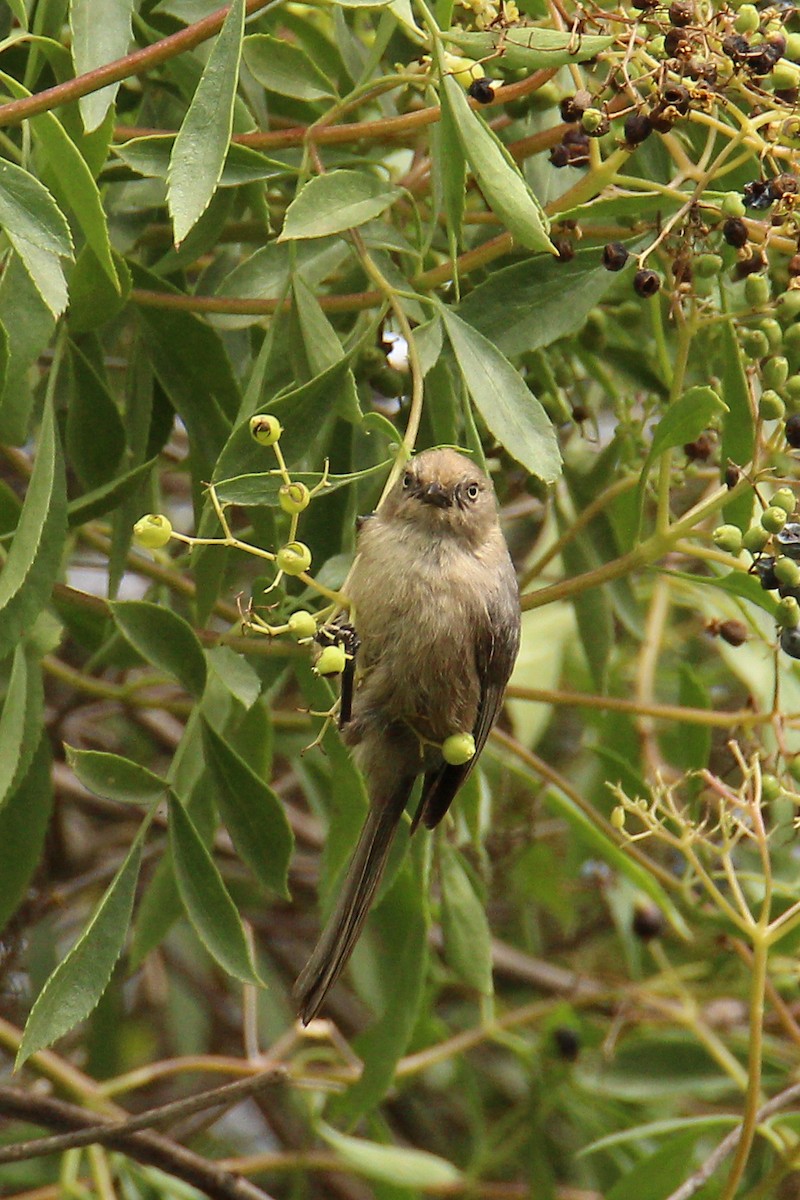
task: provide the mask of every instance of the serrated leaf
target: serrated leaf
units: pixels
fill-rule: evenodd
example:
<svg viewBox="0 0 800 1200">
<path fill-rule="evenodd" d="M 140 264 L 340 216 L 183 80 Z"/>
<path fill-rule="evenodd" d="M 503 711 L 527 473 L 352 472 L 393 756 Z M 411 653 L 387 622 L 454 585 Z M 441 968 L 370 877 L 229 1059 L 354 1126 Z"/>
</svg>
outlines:
<svg viewBox="0 0 800 1200">
<path fill-rule="evenodd" d="M 117 601 L 110 605 L 115 623 L 125 638 L 141 656 L 154 666 L 172 675 L 193 695 L 198 697 L 202 694 L 206 680 L 206 662 L 200 642 L 187 622 L 171 610 L 147 601 Z"/>
<path fill-rule="evenodd" d="M 169 784 L 150 770 L 120 755 L 104 752 L 77 749 L 65 744 L 67 761 L 80 782 L 95 795 L 125 803 L 148 805 L 155 803 L 164 797 Z"/>
<path fill-rule="evenodd" d="M 462 150 L 487 203 L 505 225 L 516 241 L 535 252 L 540 251 L 555 253 L 555 249 L 548 236 L 549 228 L 548 218 L 521 173 L 518 167 L 496 135 L 470 107 L 463 90 L 451 75 L 442 80 L 441 101 L 448 106 Z"/>
<path fill-rule="evenodd" d="M 169 836 L 176 881 L 184 908 L 198 937 L 211 955 L 225 971 L 244 982 L 260 984 L 240 918 L 215 864 L 182 804 L 170 792 L 169 803 Z"/>
<path fill-rule="evenodd" d="M 29 435 L 30 416 L 33 404 L 30 368 L 49 341 L 55 325 L 55 319 L 43 300 L 17 254 L 12 253 L 7 260 L 0 281 L 0 321 L 7 335 L 8 357 L 0 406 L 0 441 L 17 445 L 24 443 Z"/>
<path fill-rule="evenodd" d="M 72 240 L 67 222 L 49 191 L 33 176 L 12 162 L 0 158 L 0 225 L 17 253 L 40 296 L 55 318 L 66 309 L 68 294 L 61 258 L 72 259 Z"/>
<path fill-rule="evenodd" d="M 70 25 L 72 33 L 72 52 L 76 75 L 80 75 L 123 57 L 127 51 L 131 35 L 131 20 L 135 0 L 70 0 Z M 114 101 L 119 83 L 114 83 L 80 98 L 79 105 L 84 126 L 87 131 L 93 130 L 101 124 L 109 107 Z"/>
<path fill-rule="evenodd" d="M 35 1052 L 52 1043 L 86 1017 L 94 1008 L 104 992 L 123 947 L 131 918 L 146 822 L 82 935 L 47 980 L 34 1005 L 27 1022 L 15 1064 L 16 1070 Z"/>
<path fill-rule="evenodd" d="M 42 718 L 43 696 L 40 666 L 28 652 L 24 643 L 20 643 L 15 650 L 11 672 L 0 718 L 0 811 L 9 799 L 20 780 L 27 770 L 36 747 Z"/>
<path fill-rule="evenodd" d="M 0 659 L 6 657 L 18 644 L 48 600 L 59 569 L 66 531 L 66 506 L 64 472 L 52 408 L 48 406 L 44 415 L 34 467 L 15 534 L 5 563 L 0 574 Z"/>
<path fill-rule="evenodd" d="M 277 158 L 270 158 L 246 146 L 232 143 L 228 148 L 218 185 L 220 189 L 240 186 L 247 183 L 258 182 L 288 174 L 293 175 L 297 169 Z M 149 177 L 166 179 L 175 138 L 173 134 L 156 134 L 133 139 L 113 147 L 114 154 L 138 174 Z"/>
<path fill-rule="evenodd" d="M 311 179 L 301 188 L 287 210 L 282 231 L 277 240 L 279 243 L 295 239 L 318 238 L 358 227 L 378 216 L 397 200 L 402 193 L 399 189 L 365 172 L 347 169 L 337 169 Z"/>
<path fill-rule="evenodd" d="M 4 929 L 8 921 L 23 900 L 41 855 L 52 806 L 51 758 L 48 739 L 45 733 L 37 743 L 33 734 L 30 765 L 0 813 L 0 932 Z"/>
<path fill-rule="evenodd" d="M 243 58 L 252 75 L 267 90 L 302 101 L 313 101 L 329 99 L 335 96 L 336 90 L 331 82 L 309 57 L 301 46 L 264 34 L 255 34 L 245 38 L 243 44 Z"/>
<path fill-rule="evenodd" d="M 578 35 L 572 32 L 537 27 L 504 29 L 500 31 L 470 32 L 459 28 L 448 30 L 445 36 L 447 40 L 466 52 L 471 57 L 481 60 L 501 54 L 502 64 L 511 70 L 522 69 L 528 72 L 582 62 L 594 57 L 613 44 L 614 36 Z"/>
<path fill-rule="evenodd" d="M 206 66 L 172 150 L 168 175 L 168 207 L 173 221 L 175 246 L 179 246 L 208 206 L 219 182 L 230 142 L 244 28 L 245 0 L 233 0 L 223 25 L 209 56 Z"/>
<path fill-rule="evenodd" d="M 463 1178 L 461 1172 L 452 1163 L 432 1153 L 395 1145 L 386 1145 L 340 1133 L 321 1121 L 317 1127 L 318 1135 L 334 1150 L 344 1166 L 367 1178 L 406 1188 L 446 1190 L 457 1189 Z"/>
<path fill-rule="evenodd" d="M 479 899 L 457 851 L 447 843 L 442 842 L 439 862 L 442 891 L 442 927 L 445 959 L 449 965 L 466 984 L 484 995 L 492 995 L 492 967 L 491 935 L 484 908 Z"/>
<path fill-rule="evenodd" d="M 545 482 L 553 482 L 561 472 L 561 458 L 555 431 L 543 408 L 505 357 L 485 338 L 448 308 L 443 305 L 440 310 L 451 345 L 473 402 L 490 430 L 515 459 Z"/>
<path fill-rule="evenodd" d="M 283 807 L 277 796 L 228 743 L 205 721 L 203 728 L 205 756 L 215 784 L 219 808 L 237 851 L 263 885 L 285 897 L 289 896 L 287 880 L 289 863 L 293 849 L 294 839 Z"/>
</svg>

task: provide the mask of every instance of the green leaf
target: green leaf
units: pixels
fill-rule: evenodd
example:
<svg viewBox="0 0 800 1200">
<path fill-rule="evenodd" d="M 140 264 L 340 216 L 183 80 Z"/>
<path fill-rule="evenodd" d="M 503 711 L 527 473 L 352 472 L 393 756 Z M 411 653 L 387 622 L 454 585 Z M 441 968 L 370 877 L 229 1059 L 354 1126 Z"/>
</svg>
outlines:
<svg viewBox="0 0 800 1200">
<path fill-rule="evenodd" d="M 173 147 L 168 176 L 168 206 L 173 221 L 175 246 L 181 243 L 208 206 L 220 180 L 230 141 L 244 27 L 245 0 L 233 0 Z"/>
<path fill-rule="evenodd" d="M 72 240 L 67 222 L 49 191 L 33 176 L 12 162 L 2 159 L 0 163 L 0 225 L 17 253 L 40 296 L 54 317 L 58 317 L 66 308 L 68 296 L 61 258 L 72 258 Z"/>
<path fill-rule="evenodd" d="M 743 358 L 733 321 L 729 319 L 723 322 L 721 331 L 720 364 L 721 390 L 729 410 L 724 422 L 721 441 L 720 469 L 723 476 L 729 461 L 743 467 L 752 460 L 754 449 L 755 423 Z M 723 507 L 724 519 L 746 530 L 751 520 L 755 493 L 750 489 Z"/>
<path fill-rule="evenodd" d="M 47 735 L 43 733 L 37 745 L 34 733 L 31 739 L 32 754 L 30 766 L 0 813 L 0 932 L 4 929 L 9 919 L 23 901 L 41 855 L 53 801 L 51 774 L 51 757 Z"/>
<path fill-rule="evenodd" d="M 310 179 L 297 194 L 287 210 L 282 231 L 277 240 L 281 243 L 289 240 L 322 237 L 360 226 L 378 216 L 397 200 L 402 193 L 399 189 L 365 172 L 346 169 L 338 169 Z"/>
<path fill-rule="evenodd" d="M 155 803 L 163 798 L 168 787 L 166 781 L 146 768 L 120 755 L 104 752 L 77 749 L 65 744 L 67 761 L 80 782 L 95 795 L 124 803 L 147 805 Z"/>
<path fill-rule="evenodd" d="M 77 345 L 70 344 L 71 392 L 66 421 L 65 444 L 69 462 L 84 487 L 91 488 L 106 484 L 113 478 L 126 447 L 125 429 L 118 407 L 105 382 L 99 375 L 94 365 Z"/>
<path fill-rule="evenodd" d="M 220 481 L 215 487 L 219 499 L 224 503 L 252 507 L 266 506 L 277 507 L 279 490 L 283 483 L 282 476 L 270 473 L 243 475 Z M 328 475 L 326 485 L 314 498 L 314 502 L 358 481 L 387 474 L 392 462 L 388 460 L 363 470 L 343 475 Z M 324 478 L 321 472 L 292 472 L 293 481 L 304 483 L 311 490 Z"/>
<path fill-rule="evenodd" d="M 578 63 L 594 57 L 613 44 L 614 36 L 578 35 L 568 31 L 532 27 L 504 29 L 500 31 L 468 32 L 459 28 L 447 30 L 446 39 L 463 50 L 471 57 L 482 60 L 500 55 L 500 65 L 511 70 L 523 69 L 527 72 Z"/>
<path fill-rule="evenodd" d="M 70 0 L 70 25 L 72 33 L 72 52 L 76 75 L 80 75 L 120 58 L 126 54 L 131 36 L 131 18 L 135 0 Z M 109 107 L 114 101 L 120 83 L 114 83 L 80 98 L 79 103 L 82 121 L 87 131 L 93 130 L 101 124 Z"/>
<path fill-rule="evenodd" d="M 640 1159 L 632 1168 L 627 1169 L 615 1185 L 605 1192 L 605 1200 L 666 1200 L 686 1178 L 691 1167 L 694 1145 L 703 1132 L 699 1129 L 680 1132 L 670 1138 L 656 1150 Z"/>
<path fill-rule="evenodd" d="M 84 494 L 70 501 L 67 508 L 69 528 L 73 528 L 110 511 L 136 492 L 140 485 L 148 476 L 158 460 L 157 456 L 128 471 L 107 483 Z"/>
<path fill-rule="evenodd" d="M 456 311 L 461 318 L 481 333 L 508 357 L 547 347 L 560 338 L 573 334 L 582 327 L 590 310 L 598 304 L 614 284 L 616 276 L 598 264 L 597 249 L 578 250 L 573 260 L 565 264 L 550 257 L 517 263 L 494 272 L 465 298 Z"/>
<path fill-rule="evenodd" d="M 22 777 L 27 771 L 36 748 L 43 715 L 43 693 L 40 667 L 27 650 L 25 644 L 20 642 L 15 649 L 11 672 L 0 718 L 0 811 L 8 800 Z"/>
<path fill-rule="evenodd" d="M 127 856 L 83 933 L 46 982 L 34 1005 L 27 1022 L 15 1065 L 16 1070 L 36 1051 L 49 1045 L 90 1014 L 104 992 L 123 947 L 131 917 L 140 863 L 143 838 L 148 822 L 144 822 Z"/>
<path fill-rule="evenodd" d="M 668 450 L 694 440 L 708 425 L 711 418 L 729 410 L 728 406 L 709 385 L 693 386 L 670 405 L 654 430 L 651 444 L 643 464 L 637 494 L 637 504 L 641 513 L 649 470 L 655 461 Z"/>
<path fill-rule="evenodd" d="M 463 1181 L 463 1175 L 452 1163 L 432 1153 L 395 1145 L 385 1145 L 340 1133 L 321 1121 L 317 1126 L 318 1135 L 334 1150 L 344 1166 L 364 1177 L 400 1187 L 428 1190 L 457 1190 Z"/>
<path fill-rule="evenodd" d="M 240 917 L 215 864 L 182 804 L 170 792 L 169 801 L 169 835 L 176 881 L 184 908 L 199 938 L 211 955 L 225 971 L 244 982 L 260 984 Z"/>
<path fill-rule="evenodd" d="M 0 660 L 12 652 L 47 603 L 58 572 L 66 534 L 66 506 L 64 472 L 60 448 L 58 444 L 52 407 L 48 406 L 44 415 L 34 467 L 15 534 L 5 563 L 0 574 Z"/>
<path fill-rule="evenodd" d="M 261 682 L 257 673 L 247 660 L 227 646 L 216 646 L 206 651 L 206 658 L 212 670 L 233 697 L 246 709 L 250 709 L 261 693 Z"/>
<path fill-rule="evenodd" d="M 440 121 L 433 126 L 431 136 L 431 146 L 434 181 L 441 189 L 442 205 L 447 221 L 447 230 L 451 245 L 451 252 L 454 257 L 461 239 L 466 193 L 466 161 L 451 106 L 443 97 Z"/>
<path fill-rule="evenodd" d="M 556 252 L 548 236 L 549 222 L 541 206 L 525 180 L 518 167 L 496 135 L 470 107 L 463 90 L 452 76 L 446 76 L 442 81 L 441 97 L 443 106 L 448 105 L 462 150 L 488 205 L 502 221 L 517 242 L 535 252 L 543 251 Z"/>
<path fill-rule="evenodd" d="M 278 158 L 270 158 L 246 146 L 232 143 L 228 148 L 217 188 L 230 188 L 296 173 L 296 168 Z M 113 147 L 113 153 L 139 175 L 167 179 L 171 155 L 175 140 L 175 134 L 156 134 L 133 139 Z"/>
<path fill-rule="evenodd" d="M 333 98 L 337 92 L 334 85 L 312 61 L 301 46 L 264 34 L 255 34 L 245 38 L 243 44 L 243 58 L 252 75 L 267 90 L 302 101 L 314 101 Z"/>
<path fill-rule="evenodd" d="M 490 430 L 512 456 L 535 475 L 549 483 L 558 478 L 561 468 L 561 457 L 554 429 L 543 408 L 508 361 L 490 342 L 447 307 L 442 306 L 440 310 L 451 345 L 473 402 Z"/>
<path fill-rule="evenodd" d="M 198 697 L 202 694 L 206 680 L 206 663 L 202 648 L 193 630 L 184 619 L 165 607 L 146 601 L 117 601 L 110 605 L 113 617 L 120 631 L 133 648 L 149 663 L 173 676 L 193 695 Z"/>
<path fill-rule="evenodd" d="M 51 337 L 55 324 L 55 319 L 43 300 L 18 256 L 13 253 L 7 260 L 0 281 L 0 322 L 7 335 L 8 357 L 0 407 L 0 441 L 18 445 L 27 440 L 33 399 L 29 369 L 36 361 Z"/>
<path fill-rule="evenodd" d="M 217 789 L 217 798 L 221 814 L 239 854 L 262 884 L 282 896 L 289 898 L 287 878 L 294 840 L 283 806 L 277 796 L 228 743 L 205 721 L 203 727 L 205 756 Z"/>
<path fill-rule="evenodd" d="M 74 335 L 90 332 L 108 323 L 121 312 L 128 300 L 131 288 L 131 276 L 126 261 L 112 248 L 111 255 L 116 274 L 113 282 L 90 246 L 86 243 L 79 253 L 69 278 L 69 306 L 68 317 L 70 334 Z"/>
<path fill-rule="evenodd" d="M 744 570 L 733 570 L 724 575 L 702 575 L 670 570 L 669 577 L 716 589 L 725 593 L 745 600 L 757 606 L 774 619 L 777 605 L 777 601 L 772 593 L 762 588 L 757 576 Z"/>
<path fill-rule="evenodd" d="M 342 343 L 313 293 L 301 276 L 295 275 L 292 281 L 292 288 L 298 323 L 303 339 L 303 346 L 312 378 L 335 364 L 345 356 Z"/>
<path fill-rule="evenodd" d="M 457 850 L 446 842 L 442 842 L 439 864 L 442 889 L 442 926 L 445 960 L 466 984 L 484 995 L 491 995 L 493 989 L 491 935 L 483 904 L 476 894 L 473 884 Z"/>
</svg>

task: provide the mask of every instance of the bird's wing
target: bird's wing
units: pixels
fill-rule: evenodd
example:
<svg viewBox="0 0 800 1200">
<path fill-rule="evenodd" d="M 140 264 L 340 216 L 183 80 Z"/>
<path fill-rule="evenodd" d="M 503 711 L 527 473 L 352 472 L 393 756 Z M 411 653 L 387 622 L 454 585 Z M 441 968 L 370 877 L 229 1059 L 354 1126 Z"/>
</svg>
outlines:
<svg viewBox="0 0 800 1200">
<path fill-rule="evenodd" d="M 518 652 L 520 635 L 519 614 L 516 586 L 512 576 L 512 586 L 498 589 L 487 608 L 488 620 L 477 641 L 475 650 L 478 675 L 481 682 L 481 692 L 476 722 L 472 731 L 475 744 L 475 754 L 467 763 L 457 766 L 446 764 L 425 775 L 421 798 L 412 823 L 412 833 L 420 823 L 431 830 L 442 820 L 455 796 L 470 774 L 501 711 L 506 686 Z"/>
</svg>

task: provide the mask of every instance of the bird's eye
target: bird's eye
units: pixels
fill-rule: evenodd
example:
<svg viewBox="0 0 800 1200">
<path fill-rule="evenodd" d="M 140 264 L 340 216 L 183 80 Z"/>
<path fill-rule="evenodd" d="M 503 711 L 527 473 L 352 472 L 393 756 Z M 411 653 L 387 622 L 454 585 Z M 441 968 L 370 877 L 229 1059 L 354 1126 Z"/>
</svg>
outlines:
<svg viewBox="0 0 800 1200">
<path fill-rule="evenodd" d="M 414 478 L 412 472 L 406 472 L 403 477 L 403 488 L 407 489 L 411 487 Z"/>
<path fill-rule="evenodd" d="M 477 500 L 480 493 L 479 485 L 473 482 L 466 487 L 466 492 L 469 499 L 473 502 Z"/>
</svg>

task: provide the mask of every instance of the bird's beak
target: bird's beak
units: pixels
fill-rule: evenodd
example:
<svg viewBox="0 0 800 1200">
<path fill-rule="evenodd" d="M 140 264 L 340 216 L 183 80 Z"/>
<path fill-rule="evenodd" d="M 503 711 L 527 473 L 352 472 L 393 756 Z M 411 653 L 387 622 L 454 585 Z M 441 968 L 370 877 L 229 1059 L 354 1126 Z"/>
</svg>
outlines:
<svg viewBox="0 0 800 1200">
<path fill-rule="evenodd" d="M 424 488 L 418 494 L 418 498 L 424 503 L 430 504 L 443 509 L 451 506 L 452 502 L 447 490 L 438 482 L 434 481 Z"/>
</svg>

